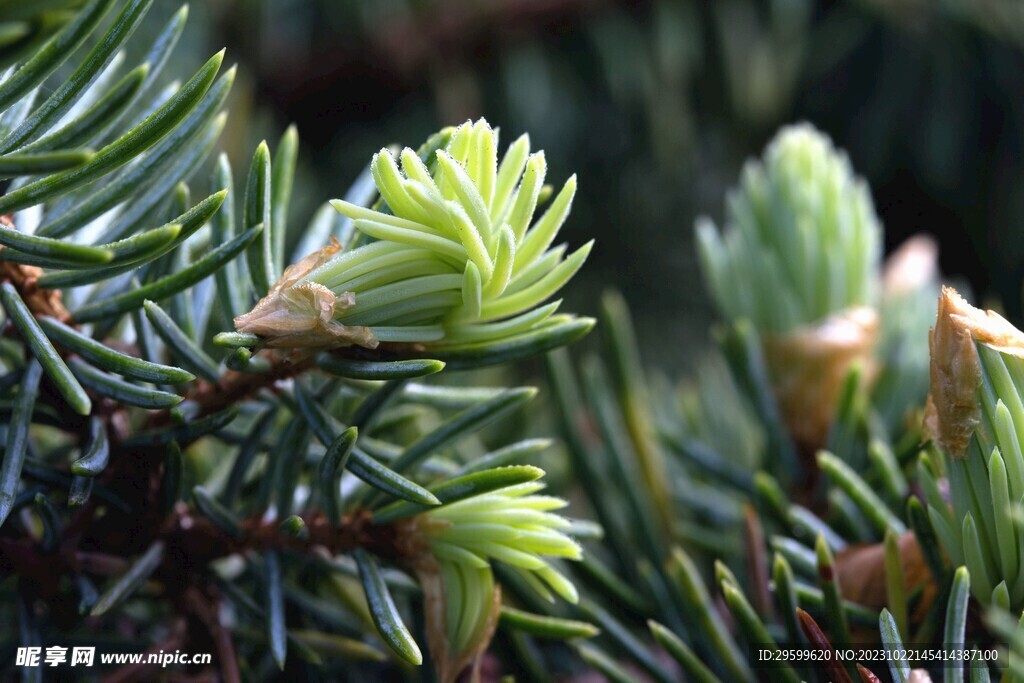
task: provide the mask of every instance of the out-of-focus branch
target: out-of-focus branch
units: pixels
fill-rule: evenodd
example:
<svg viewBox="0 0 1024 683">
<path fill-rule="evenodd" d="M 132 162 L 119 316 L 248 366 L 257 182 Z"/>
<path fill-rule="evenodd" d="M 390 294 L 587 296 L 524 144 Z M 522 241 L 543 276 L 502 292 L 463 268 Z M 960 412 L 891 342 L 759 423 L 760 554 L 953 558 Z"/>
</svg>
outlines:
<svg viewBox="0 0 1024 683">
<path fill-rule="evenodd" d="M 385 24 L 371 39 L 383 60 L 401 73 L 412 74 L 420 71 L 433 59 L 465 54 L 480 45 L 506 42 L 512 37 L 529 33 L 543 27 L 556 27 L 582 15 L 608 8 L 616 3 L 610 0 L 494 0 L 486 2 L 436 2 L 414 16 L 407 16 Z M 637 3 L 620 3 L 634 7 Z"/>
</svg>

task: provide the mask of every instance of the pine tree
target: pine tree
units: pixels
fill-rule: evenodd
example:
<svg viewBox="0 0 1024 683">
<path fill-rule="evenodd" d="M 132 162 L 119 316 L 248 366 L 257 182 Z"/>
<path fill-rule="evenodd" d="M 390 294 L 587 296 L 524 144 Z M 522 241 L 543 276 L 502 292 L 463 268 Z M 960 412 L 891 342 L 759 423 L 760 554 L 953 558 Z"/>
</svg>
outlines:
<svg viewBox="0 0 1024 683">
<path fill-rule="evenodd" d="M 245 680 L 458 680 L 460 676 L 547 681 L 595 670 L 613 681 L 895 680 L 1024 678 L 1019 621 L 1024 602 L 1023 332 L 939 284 L 932 241 L 915 237 L 882 262 L 883 233 L 866 184 L 828 138 L 808 124 L 783 128 L 729 196 L 722 229 L 703 219 L 697 229 L 706 287 L 723 317 L 698 377 L 678 390 L 643 367 L 628 305 L 612 291 L 601 300 L 602 351 L 574 359 L 565 347 L 589 333 L 596 321 L 561 311 L 554 297 L 584 265 L 591 243 L 571 251 L 556 239 L 572 208 L 577 177 L 550 186 L 544 157 L 523 134 L 505 147 L 484 119 L 444 128 L 417 147 L 382 148 L 345 197 L 326 202 L 306 226 L 288 212 L 300 134 L 290 127 L 273 148 L 261 142 L 244 170 L 222 154 L 213 160 L 235 71 L 218 52 L 181 84 L 154 87 L 185 27 L 187 8 L 174 12 L 140 64 L 130 69 L 119 55 L 154 3 L 150 0 L 0 2 L 0 169 L 6 182 L 0 201 L 0 507 L 1 633 L 22 652 L 91 642 L 103 651 L 211 653 L 209 663 L 174 663 L 182 676 Z M 547 495 L 539 459 L 553 443 L 509 419 L 544 391 L 570 464 L 565 497 Z M 494 376 L 471 371 L 541 356 L 547 365 L 545 386 L 493 386 Z M 856 646 L 899 652 L 905 644 L 944 653 L 940 659 L 839 658 Z M 160 660 L 83 674 L 148 680 L 164 674 Z M 18 660 L 6 672 L 37 680 L 43 669 Z M 570 499 L 595 519 L 564 515 Z"/>
<path fill-rule="evenodd" d="M 499 620 L 591 634 L 590 626 L 504 609 L 494 560 L 540 596 L 578 600 L 562 563 L 580 559 L 575 523 L 558 511 L 567 503 L 541 492 L 543 470 L 525 463 L 550 443 L 542 439 L 481 440 L 480 430 L 521 408 L 537 394 L 535 388 L 443 385 L 426 378 L 448 368 L 470 369 L 521 359 L 572 342 L 594 325 L 547 302 L 583 264 L 590 245 L 572 253 L 553 243 L 571 208 L 575 177 L 555 197 L 546 183 L 544 156 L 522 135 L 500 156 L 497 133 L 483 120 L 443 130 L 417 150 L 381 151 L 368 167 L 376 192 L 327 205 L 305 229 L 289 223 L 288 207 L 297 155 L 298 131 L 287 130 L 273 152 L 262 142 L 237 186 L 233 164 L 221 154 L 208 179 L 199 174 L 228 119 L 223 107 L 235 74 L 217 53 L 183 84 L 156 91 L 152 86 L 185 27 L 187 8 L 175 12 L 141 64 L 128 71 L 116 56 L 151 8 L 152 0 L 96 0 L 74 11 L 49 2 L 32 15 L 10 8 L 0 106 L 0 168 L 10 180 L 0 201 L 0 300 L 5 313 L 3 351 L 2 567 L 12 580 L 3 621 L 22 648 L 96 639 L 129 629 L 129 650 L 212 652 L 221 678 L 231 680 L 318 669 L 321 679 L 377 677 L 390 660 L 422 665 L 424 637 L 438 678 L 450 682 L 487 648 Z M 54 72 L 68 60 L 75 70 L 53 89 Z M 287 254 L 289 234 L 312 253 Z M 194 202 L 191 187 L 213 187 L 211 194 Z"/>
</svg>

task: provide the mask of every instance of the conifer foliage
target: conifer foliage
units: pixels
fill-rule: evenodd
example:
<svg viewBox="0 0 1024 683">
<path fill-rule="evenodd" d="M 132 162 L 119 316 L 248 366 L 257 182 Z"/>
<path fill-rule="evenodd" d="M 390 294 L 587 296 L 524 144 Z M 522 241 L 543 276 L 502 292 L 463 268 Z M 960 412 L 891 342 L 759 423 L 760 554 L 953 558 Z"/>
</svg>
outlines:
<svg viewBox="0 0 1024 683">
<path fill-rule="evenodd" d="M 484 119 L 444 128 L 416 147 L 383 147 L 345 196 L 325 202 L 307 225 L 288 211 L 300 144 L 294 127 L 244 161 L 215 155 L 235 74 L 222 51 L 167 86 L 164 71 L 187 24 L 186 6 L 168 15 L 138 64 L 124 58 L 133 32 L 159 12 L 153 0 L 0 1 L 0 617 L 0 633 L 7 649 L 94 644 L 102 651 L 210 653 L 212 662 L 175 665 L 182 680 L 489 680 L 505 674 L 524 681 L 572 680 L 596 671 L 613 681 L 960 681 L 1024 680 L 1021 610 L 1024 606 L 1024 333 L 939 283 L 932 240 L 915 237 L 882 262 L 883 231 L 867 186 L 828 138 L 808 123 L 785 127 L 745 172 L 727 200 L 723 230 L 702 219 L 696 233 L 707 287 L 722 316 L 698 376 L 677 389 L 642 364 L 627 304 L 612 291 L 601 300 L 601 349 L 575 358 L 564 348 L 589 333 L 596 321 L 563 311 L 557 295 L 582 267 L 592 247 L 558 243 L 576 193 L 575 175 L 551 185 L 545 159 L 525 134 L 508 142 Z M 493 367 L 543 355 L 545 386 L 502 386 Z M 565 456 L 519 417 L 541 392 Z M 85 672 L 118 680 L 153 680 L 165 674 L 158 662 Z M 40 679 L 40 667 L 6 664 L 2 675 Z M 903 647 L 925 648 L 933 656 L 906 660 Z M 568 464 L 550 479 L 536 463 Z M 862 659 L 847 653 L 898 653 Z"/>
<path fill-rule="evenodd" d="M 209 671 L 228 681 L 299 674 L 324 680 L 375 679 L 404 661 L 451 682 L 486 650 L 505 612 L 497 563 L 541 599 L 579 599 L 563 565 L 583 556 L 574 535 L 593 531 L 561 515 L 565 500 L 542 494 L 544 470 L 525 463 L 550 444 L 544 439 L 497 439 L 480 431 L 523 407 L 537 394 L 535 387 L 445 386 L 429 378 L 449 366 L 467 369 L 525 358 L 574 341 L 588 332 L 594 321 L 560 312 L 551 298 L 584 263 L 590 244 L 570 254 L 554 241 L 571 208 L 575 176 L 552 198 L 542 152 L 531 152 L 527 135 L 513 142 L 499 165 L 499 135 L 483 120 L 443 130 L 415 151 L 376 154 L 369 167 L 378 192 L 362 201 L 338 199 L 307 226 L 291 223 L 288 209 L 299 143 L 297 130 L 288 129 L 273 150 L 263 142 L 241 171 L 223 155 L 207 165 L 227 120 L 225 102 L 236 74 L 216 53 L 194 73 L 161 89 L 159 77 L 186 26 L 187 6 L 172 14 L 140 63 L 125 64 L 124 47 L 154 5 L 152 0 L 0 3 L 0 172 L 6 180 L 0 202 L 0 300 L 4 335 L 0 342 L 0 567 L 8 578 L 0 629 L 21 647 L 100 641 L 115 633 L 131 633 L 126 650 L 211 652 Z M 521 628 L 562 628 L 546 615 L 516 611 Z M 146 669 L 112 675 L 156 676 Z"/>
</svg>

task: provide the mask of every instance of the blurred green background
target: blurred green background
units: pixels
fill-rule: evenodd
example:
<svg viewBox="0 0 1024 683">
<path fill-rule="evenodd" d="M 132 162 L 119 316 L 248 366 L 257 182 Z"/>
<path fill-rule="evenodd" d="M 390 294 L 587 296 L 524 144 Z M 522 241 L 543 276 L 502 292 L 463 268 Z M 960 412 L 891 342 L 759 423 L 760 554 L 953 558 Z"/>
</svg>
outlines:
<svg viewBox="0 0 1024 683">
<path fill-rule="evenodd" d="M 1016 0 L 863 0 L 859 2 L 812 2 L 808 0 L 664 0 L 645 2 L 588 0 L 208 0 L 192 3 L 191 33 L 196 59 L 223 46 L 242 67 L 226 141 L 231 156 L 241 162 L 262 136 L 274 141 L 291 121 L 298 125 L 303 146 L 292 219 L 304 223 L 320 203 L 344 192 L 376 150 L 389 142 L 415 146 L 438 127 L 482 115 L 502 128 L 506 143 L 525 130 L 547 154 L 551 183 L 578 172 L 581 187 L 563 237 L 576 246 L 593 234 L 598 241 L 587 267 L 567 289 L 568 310 L 593 314 L 599 293 L 608 286 L 620 288 L 631 305 L 647 362 L 675 371 L 691 370 L 712 316 L 693 253 L 693 221 L 700 213 L 721 220 L 725 192 L 734 184 L 744 159 L 759 152 L 780 124 L 810 120 L 848 151 L 856 170 L 868 179 L 886 230 L 887 248 L 922 230 L 940 237 L 942 272 L 965 276 L 983 304 L 999 301 L 1013 322 L 1024 323 L 1021 288 L 1024 277 L 1024 96 L 1024 4 Z M 170 14 L 178 0 L 158 0 L 158 8 Z"/>
</svg>

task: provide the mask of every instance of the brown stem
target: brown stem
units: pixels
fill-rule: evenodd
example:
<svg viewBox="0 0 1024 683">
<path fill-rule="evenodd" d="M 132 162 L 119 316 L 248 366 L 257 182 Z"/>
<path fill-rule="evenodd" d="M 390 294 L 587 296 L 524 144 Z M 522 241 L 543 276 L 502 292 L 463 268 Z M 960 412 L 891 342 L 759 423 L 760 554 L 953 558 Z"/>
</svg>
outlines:
<svg viewBox="0 0 1024 683">
<path fill-rule="evenodd" d="M 265 389 L 274 389 L 277 382 L 297 376 L 316 367 L 311 356 L 296 357 L 274 350 L 269 350 L 263 354 L 270 367 L 266 372 L 255 373 L 228 371 L 216 382 L 198 380 L 192 389 L 185 395 L 185 399 L 198 405 L 197 417 L 204 417 L 221 411 L 238 404 Z M 410 343 L 381 343 L 375 350 L 356 346 L 343 347 L 329 351 L 332 355 L 355 360 L 382 361 L 402 359 L 413 357 L 424 357 L 426 350 L 422 345 Z M 153 412 L 148 421 L 148 428 L 157 428 L 171 424 L 171 413 L 167 410 Z"/>
<path fill-rule="evenodd" d="M 744 524 L 743 529 L 743 536 L 746 548 L 747 568 L 753 590 L 753 599 L 759 613 L 766 616 L 772 614 L 772 602 L 769 590 L 769 573 L 764 532 L 760 519 L 752 505 L 748 504 L 743 507 Z"/>
<path fill-rule="evenodd" d="M 196 630 L 208 633 L 224 667 L 221 673 L 225 680 L 238 681 L 233 642 L 217 618 L 215 603 L 203 575 L 210 562 L 226 556 L 274 549 L 307 554 L 321 551 L 334 556 L 361 546 L 379 555 L 396 559 L 402 555 L 401 525 L 372 525 L 367 511 L 348 515 L 339 526 L 332 526 L 321 513 L 306 514 L 307 537 L 300 540 L 279 532 L 277 524 L 256 518 L 244 521 L 237 537 L 231 536 L 181 502 L 168 515 L 160 504 L 165 452 L 159 447 L 127 447 L 128 440 L 138 431 L 126 409 L 111 402 L 98 402 L 96 413 L 105 423 L 110 444 L 110 463 L 100 480 L 129 504 L 130 514 L 109 507 L 100 517 L 95 498 L 71 516 L 56 552 L 46 554 L 26 531 L 10 525 L 0 533 L 0 570 L 16 572 L 29 583 L 34 595 L 48 602 L 53 609 L 73 615 L 68 609 L 66 590 L 61 589 L 62 578 L 83 572 L 104 577 L 123 574 L 132 558 L 155 541 L 162 540 L 166 547 L 164 560 L 152 577 L 164 587 L 165 596 L 185 618 L 176 617 L 170 637 L 148 652 L 172 651 L 192 641 Z M 262 373 L 226 372 L 217 382 L 197 381 L 184 397 L 198 407 L 196 418 L 208 416 L 241 403 L 266 389 L 273 391 L 279 381 L 294 377 L 314 367 L 311 355 L 298 359 L 275 351 L 268 355 L 269 370 Z M 61 303 L 60 292 L 38 288 L 41 269 L 0 260 L 0 281 L 12 282 L 35 316 L 50 316 L 69 324 L 75 322 Z M 417 350 L 401 345 L 383 345 L 373 352 L 354 347 L 337 351 L 344 357 L 379 360 Z M 108 677 L 109 681 L 143 680 L 152 674 L 152 664 L 126 666 Z M 171 410 L 151 412 L 142 429 L 159 429 L 174 424 Z M 0 216 L 0 222 L 12 227 L 9 216 Z M 66 349 L 57 349 L 63 355 L 70 355 Z"/>
<path fill-rule="evenodd" d="M 136 681 L 155 680 L 154 673 L 163 666 L 158 663 L 148 663 L 148 655 L 163 652 L 171 652 L 181 649 L 186 641 L 186 625 L 184 619 L 178 619 L 174 620 L 170 635 L 166 638 L 145 651 L 142 658 L 142 662 L 125 665 L 103 679 L 103 683 L 129 683 Z"/>
<path fill-rule="evenodd" d="M 277 382 L 294 377 L 314 367 L 310 359 L 293 361 L 276 354 L 272 354 L 267 356 L 271 368 L 265 373 L 251 373 L 228 371 L 216 383 L 203 380 L 198 380 L 193 389 L 185 395 L 186 400 L 193 402 L 198 406 L 197 418 L 213 414 L 238 404 L 265 389 L 273 389 Z M 167 410 L 155 412 L 149 417 L 148 428 L 157 428 L 169 425 L 171 421 L 171 412 Z"/>
<path fill-rule="evenodd" d="M 75 553 L 74 562 L 80 570 L 100 576 L 119 576 L 128 570 L 130 563 L 122 557 L 104 553 L 79 551 Z"/>
<path fill-rule="evenodd" d="M 230 632 L 221 624 L 216 606 L 211 598 L 205 595 L 197 588 L 189 588 L 184 597 L 184 606 L 201 621 L 209 633 L 214 644 L 220 668 L 223 683 L 240 683 L 241 679 L 233 641 Z"/>
<path fill-rule="evenodd" d="M 348 552 L 357 547 L 362 547 L 385 556 L 396 556 L 398 539 L 398 528 L 390 525 L 372 525 L 370 512 L 362 511 L 345 516 L 339 526 L 332 526 L 324 515 L 310 512 L 303 517 L 309 535 L 301 539 L 281 533 L 276 522 L 255 518 L 242 521 L 240 535 L 233 537 L 184 504 L 180 504 L 158 537 L 167 544 L 160 573 L 166 577 L 184 578 L 217 559 L 233 554 L 242 554 L 253 551 L 284 550 L 301 553 L 309 553 L 322 548 L 332 555 Z"/>
</svg>

